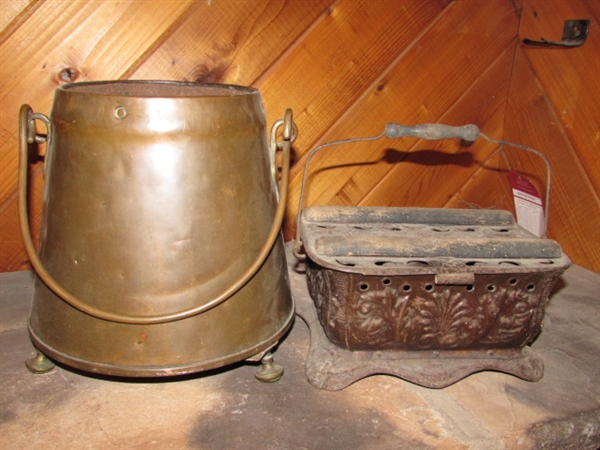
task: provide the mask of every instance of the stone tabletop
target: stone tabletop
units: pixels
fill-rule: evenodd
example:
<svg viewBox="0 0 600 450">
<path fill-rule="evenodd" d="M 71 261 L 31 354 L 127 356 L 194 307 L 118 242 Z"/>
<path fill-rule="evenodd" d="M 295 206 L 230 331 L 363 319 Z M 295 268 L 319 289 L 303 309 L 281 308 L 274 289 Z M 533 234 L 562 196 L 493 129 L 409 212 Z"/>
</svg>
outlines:
<svg viewBox="0 0 600 450">
<path fill-rule="evenodd" d="M 254 379 L 257 365 L 237 364 L 221 370 L 170 379 L 123 379 L 92 376 L 60 366 L 45 375 L 33 375 L 26 370 L 24 361 L 35 353 L 26 330 L 26 319 L 33 293 L 31 272 L 0 273 L 0 446 L 2 450 L 35 448 L 66 449 L 405 449 L 595 449 L 600 447 L 600 275 L 578 267 L 570 267 L 557 283 L 546 314 L 543 330 L 531 347 L 543 360 L 546 374 L 539 382 L 528 382 L 504 373 L 481 371 L 443 389 L 425 388 L 389 375 L 370 376 L 334 392 L 315 388 L 307 381 L 305 370 L 311 330 L 298 317 L 291 331 L 275 351 L 275 361 L 286 369 L 283 378 L 274 384 L 263 384 Z M 292 283 L 301 281 L 302 274 L 290 272 Z"/>
</svg>

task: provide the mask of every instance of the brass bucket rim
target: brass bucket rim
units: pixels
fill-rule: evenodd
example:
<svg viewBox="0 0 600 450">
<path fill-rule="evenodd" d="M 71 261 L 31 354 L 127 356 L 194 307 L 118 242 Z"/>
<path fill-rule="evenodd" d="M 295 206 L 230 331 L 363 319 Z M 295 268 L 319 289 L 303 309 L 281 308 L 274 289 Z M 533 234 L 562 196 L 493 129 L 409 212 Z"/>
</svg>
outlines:
<svg viewBox="0 0 600 450">
<path fill-rule="evenodd" d="M 250 87 L 232 84 L 202 83 L 162 80 L 103 80 L 99 81 L 89 81 L 68 83 L 58 87 L 56 91 L 67 91 L 74 94 L 101 96 L 106 97 L 151 98 L 167 98 L 171 99 L 229 97 L 248 95 L 260 95 L 257 89 Z"/>
</svg>

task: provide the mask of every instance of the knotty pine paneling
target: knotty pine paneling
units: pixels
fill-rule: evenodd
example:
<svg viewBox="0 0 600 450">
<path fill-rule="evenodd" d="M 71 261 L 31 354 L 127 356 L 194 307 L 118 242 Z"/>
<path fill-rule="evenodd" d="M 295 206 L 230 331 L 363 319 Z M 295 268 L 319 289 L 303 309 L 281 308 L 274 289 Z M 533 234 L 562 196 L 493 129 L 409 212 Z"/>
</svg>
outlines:
<svg viewBox="0 0 600 450">
<path fill-rule="evenodd" d="M 417 140 L 415 145 L 407 146 L 400 141 L 387 141 L 384 157 L 396 155 L 384 162 L 391 164 L 391 169 L 380 179 L 375 187 L 360 201 L 359 205 L 400 206 L 419 206 L 444 207 L 451 195 L 462 187 L 480 166 L 486 162 L 497 146 L 481 139 L 466 147 L 456 140 L 432 141 Z M 513 55 L 513 50 L 510 45 L 493 63 L 436 122 L 459 126 L 469 123 L 476 124 L 486 135 L 501 137 L 503 128 Z M 461 208 L 482 208 L 482 205 L 474 204 L 473 199 L 463 198 Z"/>
<path fill-rule="evenodd" d="M 475 9 L 469 2 L 459 2 L 448 7 L 428 33 L 424 34 L 405 52 L 400 56 L 383 76 L 366 89 L 365 94 L 330 128 L 319 142 L 324 142 L 351 137 L 371 136 L 382 132 L 387 121 L 408 124 L 436 122 L 455 105 L 491 65 L 513 44 L 517 28 L 517 16 L 510 2 L 500 0 L 483 2 Z M 404 169 L 400 161 L 393 165 L 381 160 L 387 148 L 405 148 L 412 140 L 392 141 L 384 139 L 377 142 L 348 145 L 324 150 L 312 159 L 305 204 L 341 204 L 358 205 L 395 164 Z M 290 201 L 288 205 L 289 215 L 295 217 L 304 158 L 291 173 Z M 482 36 L 475 24 L 485 22 L 490 15 L 494 15 L 495 21 L 489 24 L 487 33 Z M 488 85 L 490 95 L 495 94 L 505 98 L 507 94 L 507 84 L 502 92 L 495 91 L 498 85 Z M 404 185 L 409 189 L 414 181 L 422 184 L 424 180 L 412 180 Z M 462 124 L 462 119 L 458 118 L 451 125 Z M 428 179 L 433 175 L 430 170 L 423 175 Z M 396 191 L 390 191 L 386 195 L 396 197 Z M 476 108 L 481 105 L 473 104 L 466 108 Z M 432 206 L 426 200 L 421 206 Z M 427 143 L 425 148 L 432 148 L 433 143 Z M 444 185 L 435 188 L 444 191 Z"/>
<path fill-rule="evenodd" d="M 520 45 L 530 63 L 536 77 L 540 82 L 566 132 L 576 154 L 568 157 L 578 157 L 582 162 L 585 170 L 597 194 L 600 194 L 600 41 L 598 34 L 600 27 L 591 6 L 596 5 L 596 13 L 599 8 L 597 1 L 573 0 L 566 1 L 524 0 L 519 37 L 537 40 L 542 39 L 561 41 L 564 19 L 590 19 L 590 37 L 583 46 L 570 49 L 561 49 Z"/>
<path fill-rule="evenodd" d="M 304 33 L 331 4 L 334 0 L 310 0 L 296 1 L 274 0 L 221 0 L 217 3 L 205 2 L 198 5 L 170 37 L 128 78 L 135 79 L 167 79 L 205 83 L 222 83 L 250 85 L 281 56 L 284 51 Z"/>
<path fill-rule="evenodd" d="M 590 14 L 590 18 L 594 19 L 596 23 L 600 23 L 600 2 L 599 2 L 595 0 L 585 0 L 585 3 L 588 10 Z"/>
<path fill-rule="evenodd" d="M 340 0 L 335 3 L 314 24 L 310 30 L 290 48 L 288 52 L 253 85 L 261 91 L 268 116 L 275 118 L 281 117 L 286 108 L 291 107 L 300 132 L 297 141 L 293 144 L 297 162 L 317 141 L 400 55 L 424 33 L 431 30 L 444 8 L 444 2 L 437 0 L 408 0 L 401 2 L 394 0 Z M 292 176 L 298 173 L 293 167 Z"/>
<path fill-rule="evenodd" d="M 9 0 L 0 4 L 0 272 L 28 268 L 18 228 L 16 200 L 16 135 L 18 106 L 29 102 L 37 111 L 49 113 L 54 88 L 63 82 L 104 79 L 160 79 L 246 84 L 261 90 L 269 124 L 281 116 L 287 107 L 293 108 L 300 135 L 294 145 L 294 161 L 286 220 L 286 238 L 291 237 L 297 206 L 303 162 L 308 151 L 320 143 L 335 139 L 379 133 L 388 121 L 414 124 L 423 122 L 476 123 L 487 133 L 534 145 L 552 143 L 551 158 L 556 166 L 550 232 L 577 263 L 600 272 L 600 263 L 589 243 L 599 240 L 582 211 L 585 205 L 597 208 L 597 197 L 586 158 L 590 156 L 570 133 L 581 133 L 558 115 L 562 95 L 587 95 L 584 75 L 573 93 L 563 86 L 554 88 L 547 57 L 522 48 L 518 41 L 519 12 L 523 11 L 521 35 L 530 0 L 404 0 L 244 0 L 203 0 L 113 1 Z M 480 140 L 470 147 L 460 147 L 457 142 L 426 142 L 408 139 L 328 149 L 315 157 L 308 203 L 513 208 L 505 172 L 508 167 L 521 169 L 541 185 L 543 173 L 531 169 L 532 161 Z M 39 225 L 43 181 L 39 163 L 32 166 L 30 207 L 34 232 Z M 532 122 L 552 119 L 552 126 L 543 139 L 529 128 Z M 584 5 L 597 22 L 598 7 L 590 0 L 573 0 L 576 7 Z M 535 20 L 555 13 L 543 4 Z M 568 148 L 566 164 L 557 150 L 563 143 Z M 569 188 L 566 182 L 570 176 L 583 177 Z M 587 108 L 583 121 L 589 121 L 595 110 Z M 596 46 L 590 46 L 591 57 L 598 57 Z M 576 62 L 566 73 L 579 70 Z M 590 123 L 576 125 L 586 131 Z M 577 189 L 580 200 L 571 201 Z"/>
<path fill-rule="evenodd" d="M 576 263 L 597 271 L 600 266 L 600 256 L 597 245 L 600 241 L 600 229 L 598 222 L 600 203 L 580 161 L 575 156 L 575 152 L 556 112 L 536 77 L 524 51 L 519 47 L 516 52 L 504 126 L 504 139 L 534 147 L 547 155 L 552 167 L 552 177 L 548 236 L 558 241 L 567 255 Z M 537 187 L 542 196 L 546 185 L 545 166 L 538 156 L 510 147 L 501 147 L 453 198 L 446 206 L 461 207 L 461 198 L 471 198 L 475 204 L 514 211 L 511 193 L 507 178 L 508 170 L 515 170 L 527 176 Z"/>
<path fill-rule="evenodd" d="M 19 27 L 43 0 L 2 0 L 2 7 L 0 15 L 0 44 L 13 31 Z"/>
<path fill-rule="evenodd" d="M 548 157 L 552 166 L 549 236 L 559 241 L 567 254 L 577 262 L 591 268 L 600 269 L 600 254 L 598 250 L 600 243 L 600 201 L 590 182 L 584 166 L 576 156 L 575 148 L 568 138 L 556 112 L 542 87 L 534 75 L 530 61 L 518 47 L 514 66 L 513 79 L 523 80 L 518 83 L 513 81 L 508 103 L 509 109 L 505 124 L 505 139 L 516 140 L 542 150 Z M 530 173 L 539 180 L 545 180 L 543 167 L 534 155 L 513 150 L 506 149 L 507 161 L 511 166 L 524 173 Z M 596 170 L 598 170 L 598 148 L 596 148 Z M 543 186 L 539 186 L 540 192 L 543 192 Z"/>
</svg>

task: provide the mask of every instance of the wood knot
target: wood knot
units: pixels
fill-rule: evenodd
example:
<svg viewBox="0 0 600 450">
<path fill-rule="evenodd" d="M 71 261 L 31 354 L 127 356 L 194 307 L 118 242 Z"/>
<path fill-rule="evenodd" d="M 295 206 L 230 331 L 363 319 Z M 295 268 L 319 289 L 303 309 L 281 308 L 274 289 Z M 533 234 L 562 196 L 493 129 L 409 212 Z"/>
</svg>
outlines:
<svg viewBox="0 0 600 450">
<path fill-rule="evenodd" d="M 194 81 L 201 84 L 206 83 L 221 83 L 225 82 L 228 78 L 232 69 L 229 64 L 223 63 L 211 68 L 204 65 L 200 65 L 196 68 L 194 76 Z"/>
<path fill-rule="evenodd" d="M 62 84 L 65 83 L 70 83 L 76 81 L 80 76 L 80 72 L 76 69 L 72 67 L 66 67 L 59 71 L 57 76 L 58 82 Z"/>
</svg>

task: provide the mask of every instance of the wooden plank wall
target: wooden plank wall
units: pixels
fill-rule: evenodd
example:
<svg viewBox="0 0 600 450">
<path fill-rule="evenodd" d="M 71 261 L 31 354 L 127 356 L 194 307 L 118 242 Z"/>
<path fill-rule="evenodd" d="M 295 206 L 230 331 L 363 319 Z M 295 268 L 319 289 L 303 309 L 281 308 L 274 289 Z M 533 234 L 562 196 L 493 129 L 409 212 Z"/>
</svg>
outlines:
<svg viewBox="0 0 600 450">
<path fill-rule="evenodd" d="M 514 55 L 508 100 L 506 107 L 503 135 L 506 140 L 522 143 L 542 150 L 548 157 L 552 166 L 549 236 L 557 240 L 575 263 L 600 273 L 600 43 L 599 34 L 600 2 L 581 0 L 558 1 L 554 0 L 524 0 L 520 17 L 519 38 L 560 41 L 565 19 L 590 19 L 590 36 L 582 47 L 566 50 L 517 44 Z M 511 148 L 501 147 L 495 151 L 485 163 L 446 206 L 453 207 L 462 205 L 461 198 L 480 198 L 478 205 L 508 209 L 512 208 L 510 193 L 502 188 L 506 185 L 506 171 L 513 170 L 526 174 L 538 187 L 539 193 L 544 191 L 546 181 L 545 170 L 538 157 Z"/>
<path fill-rule="evenodd" d="M 17 115 L 21 103 L 28 103 L 37 111 L 49 114 L 54 88 L 64 82 L 107 79 L 159 79 L 251 85 L 261 90 L 269 122 L 276 120 L 291 106 L 300 133 L 295 148 L 284 232 L 287 240 L 293 237 L 303 164 L 308 151 L 324 141 L 379 134 L 387 122 L 406 123 L 441 122 L 453 125 L 476 123 L 488 135 L 534 146 L 548 153 L 555 169 L 549 233 L 578 264 L 599 272 L 600 171 L 598 167 L 599 129 L 598 56 L 600 52 L 597 36 L 579 49 L 562 51 L 526 48 L 519 42 L 521 37 L 560 39 L 564 18 L 592 18 L 591 33 L 598 33 L 598 7 L 594 0 L 551 1 L 539 0 L 189 0 L 117 1 L 1 0 L 0 13 L 0 272 L 29 268 L 18 229 L 16 197 Z M 529 175 L 541 190 L 545 182 L 539 161 L 510 149 L 480 141 L 467 148 L 456 142 L 391 141 L 384 139 L 371 143 L 326 149 L 312 160 L 306 204 L 495 208 L 514 210 L 505 171 L 513 168 Z M 34 231 L 39 228 L 43 182 L 39 162 L 31 167 L 31 220 Z"/>
</svg>

